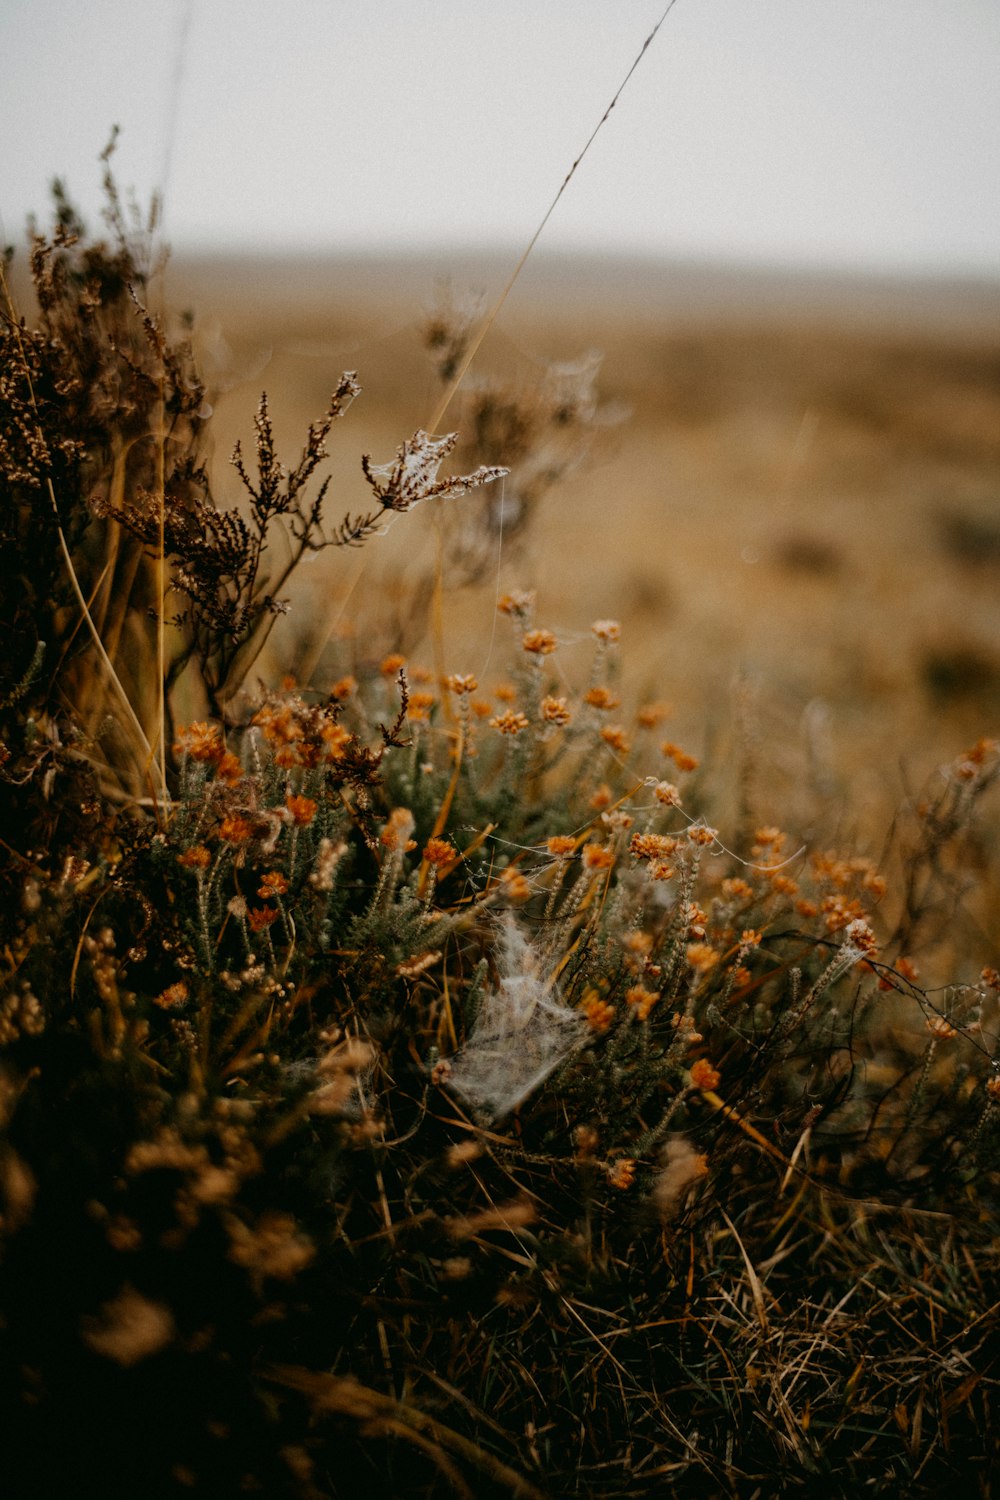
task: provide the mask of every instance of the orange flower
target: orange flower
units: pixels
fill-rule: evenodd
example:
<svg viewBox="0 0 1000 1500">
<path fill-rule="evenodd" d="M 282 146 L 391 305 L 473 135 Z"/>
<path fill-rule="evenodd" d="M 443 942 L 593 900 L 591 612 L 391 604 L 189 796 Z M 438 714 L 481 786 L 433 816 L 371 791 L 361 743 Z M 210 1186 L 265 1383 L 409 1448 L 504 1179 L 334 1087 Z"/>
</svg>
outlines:
<svg viewBox="0 0 1000 1500">
<path fill-rule="evenodd" d="M 279 871 L 269 871 L 262 874 L 260 886 L 257 893 L 259 897 L 266 900 L 286 893 L 289 888 L 289 883 L 286 877 Z"/>
<path fill-rule="evenodd" d="M 273 924 L 277 919 L 279 914 L 276 908 L 268 907 L 250 908 L 247 915 L 250 928 L 254 933 L 258 933 Z"/>
<path fill-rule="evenodd" d="M 242 779 L 243 769 L 237 754 L 230 752 L 225 752 L 218 761 L 216 769 L 216 775 L 219 780 L 232 784 Z"/>
<path fill-rule="evenodd" d="M 534 592 L 516 591 L 511 591 L 500 598 L 497 603 L 498 611 L 506 614 L 520 617 L 528 614 L 533 607 L 535 599 Z"/>
<path fill-rule="evenodd" d="M 614 1019 L 614 1008 L 604 1000 L 596 989 L 590 989 L 584 994 L 579 1007 L 592 1031 L 599 1034 L 606 1032 L 610 1027 Z"/>
<path fill-rule="evenodd" d="M 690 937 L 699 939 L 704 938 L 706 930 L 707 915 L 697 902 L 687 901 L 680 908 L 679 914 L 683 919 Z"/>
<path fill-rule="evenodd" d="M 610 1163 L 606 1166 L 606 1178 L 611 1187 L 619 1191 L 624 1191 L 631 1187 L 634 1181 L 636 1169 L 636 1162 L 629 1158 L 620 1158 Z"/>
<path fill-rule="evenodd" d="M 194 760 L 207 762 L 220 760 L 225 753 L 220 726 L 202 722 L 196 722 L 184 728 L 179 729 L 174 748 L 175 753 L 185 755 Z"/>
<path fill-rule="evenodd" d="M 651 833 L 637 833 L 632 835 L 629 848 L 634 857 L 641 859 L 663 859 L 675 853 L 679 842 L 674 836 Z"/>
<path fill-rule="evenodd" d="M 620 638 L 621 627 L 619 621 L 608 619 L 594 621 L 591 627 L 592 632 L 599 641 L 606 643 L 617 642 Z"/>
<path fill-rule="evenodd" d="M 182 981 L 178 981 L 165 989 L 155 998 L 154 1003 L 163 1010 L 168 1010 L 182 1007 L 188 998 L 188 985 Z"/>
<path fill-rule="evenodd" d="M 509 709 L 490 719 L 489 724 L 503 735 L 516 736 L 529 727 L 529 721 L 522 712 Z"/>
<path fill-rule="evenodd" d="M 719 962 L 719 953 L 710 945 L 703 942 L 693 942 L 686 945 L 686 956 L 689 966 L 698 973 L 705 974 Z"/>
<path fill-rule="evenodd" d="M 250 820 L 241 814 L 229 814 L 223 820 L 219 829 L 219 836 L 223 841 L 237 846 L 246 843 L 252 835 L 253 826 Z"/>
<path fill-rule="evenodd" d="M 286 806 L 295 824 L 301 826 L 305 826 L 313 822 L 317 809 L 317 802 L 303 795 L 289 794 L 286 798 Z"/>
<path fill-rule="evenodd" d="M 627 754 L 630 748 L 630 743 L 623 727 L 619 725 L 613 725 L 602 728 L 600 732 L 601 739 L 615 752 L 623 755 Z"/>
<path fill-rule="evenodd" d="M 408 718 L 417 721 L 427 721 L 429 717 L 429 709 L 436 703 L 436 695 L 432 692 L 424 691 L 411 692 L 408 708 Z"/>
<path fill-rule="evenodd" d="M 722 893 L 730 900 L 744 900 L 752 896 L 752 888 L 744 879 L 737 877 L 723 879 L 721 886 Z"/>
<path fill-rule="evenodd" d="M 665 781 L 660 781 L 655 785 L 654 795 L 658 801 L 667 806 L 681 806 L 681 800 L 677 787 L 672 783 Z"/>
<path fill-rule="evenodd" d="M 178 856 L 178 863 L 185 868 L 200 869 L 207 868 L 211 861 L 211 852 L 203 845 L 195 845 Z"/>
<path fill-rule="evenodd" d="M 982 983 L 988 987 L 993 989 L 1000 990 L 1000 971 L 993 967 L 987 966 L 982 969 L 980 977 Z"/>
<path fill-rule="evenodd" d="M 343 751 L 345 746 L 350 743 L 353 737 L 349 731 L 336 721 L 328 720 L 323 725 L 320 731 L 321 738 L 326 748 L 324 759 L 329 763 L 343 758 Z"/>
<path fill-rule="evenodd" d="M 653 1007 L 660 997 L 658 993 L 650 990 L 642 985 L 637 985 L 630 988 L 626 993 L 625 999 L 635 1012 L 640 1021 L 645 1021 Z"/>
<path fill-rule="evenodd" d="M 685 752 L 677 745 L 670 741 L 665 741 L 661 747 L 662 753 L 667 757 L 672 760 L 680 771 L 692 771 L 696 769 L 699 763 L 698 759 Z"/>
<path fill-rule="evenodd" d="M 406 661 L 405 656 L 399 653 L 393 653 L 388 655 L 382 660 L 379 670 L 384 676 L 391 677 L 396 677 L 400 669 L 405 667 Z"/>
<path fill-rule="evenodd" d="M 382 845 L 392 851 L 401 847 L 407 850 L 416 847 L 410 837 L 414 827 L 413 813 L 404 808 L 394 808 L 391 813 L 380 835 Z"/>
<path fill-rule="evenodd" d="M 562 859 L 572 856 L 576 848 L 576 841 L 573 836 L 559 835 L 549 836 L 546 842 L 547 851 L 554 857 Z"/>
<path fill-rule="evenodd" d="M 274 759 L 275 765 L 283 769 L 289 769 L 299 767 L 305 763 L 298 746 L 294 744 L 282 744 L 274 751 Z"/>
<path fill-rule="evenodd" d="M 714 1091 L 718 1086 L 721 1080 L 721 1074 L 710 1063 L 707 1059 L 702 1058 L 694 1061 L 691 1066 L 690 1073 L 692 1087 L 705 1091 Z"/>
<path fill-rule="evenodd" d="M 456 857 L 455 847 L 448 840 L 435 837 L 431 837 L 423 850 L 423 857 L 431 866 L 442 867 Z"/>
<path fill-rule="evenodd" d="M 606 846 L 593 843 L 589 843 L 584 846 L 582 853 L 584 865 L 590 870 L 601 870 L 610 869 L 615 863 L 614 851 Z"/>
<path fill-rule="evenodd" d="M 609 711 L 619 706 L 620 700 L 611 693 L 609 689 L 603 686 L 595 686 L 588 690 L 584 697 L 584 701 L 590 706 L 602 711 Z"/>
<path fill-rule="evenodd" d="M 599 811 L 608 807 L 612 801 L 612 793 L 610 787 L 605 783 L 601 783 L 595 790 L 589 801 L 590 807 Z"/>
<path fill-rule="evenodd" d="M 919 969 L 908 957 L 902 956 L 896 960 L 892 973 L 886 973 L 879 977 L 879 990 L 892 990 L 898 987 L 893 982 L 893 974 L 914 985 L 919 979 Z"/>
<path fill-rule="evenodd" d="M 470 674 L 451 674 L 446 679 L 446 687 L 453 693 L 460 696 L 470 694 L 476 691 L 478 687 L 478 682 L 475 676 Z"/>
<path fill-rule="evenodd" d="M 670 705 L 662 701 L 658 701 L 640 706 L 636 717 L 641 727 L 648 728 L 654 728 L 666 718 L 670 711 Z"/>
<path fill-rule="evenodd" d="M 877 940 L 869 924 L 861 918 L 856 918 L 847 925 L 845 934 L 849 943 L 869 957 L 874 956 L 877 952 Z"/>
<path fill-rule="evenodd" d="M 630 952 L 641 956 L 646 955 L 651 951 L 653 943 L 652 935 L 646 931 L 637 929 L 628 932 L 622 940 L 623 946 Z"/>
<path fill-rule="evenodd" d="M 526 633 L 522 638 L 522 649 L 526 652 L 540 656 L 550 654 L 557 649 L 557 641 L 555 635 L 550 631 L 542 629 L 535 629 Z"/>
<path fill-rule="evenodd" d="M 342 701 L 352 696 L 357 690 L 358 684 L 356 678 L 349 674 L 335 681 L 330 690 L 330 697 L 338 701 Z"/>
<path fill-rule="evenodd" d="M 702 846 L 708 846 L 715 842 L 719 831 L 704 824 L 694 824 L 687 829 L 687 836 L 691 843 Z"/>
<path fill-rule="evenodd" d="M 564 728 L 571 720 L 572 715 L 565 698 L 548 695 L 542 700 L 541 707 L 542 717 L 547 722 Z"/>
<path fill-rule="evenodd" d="M 501 875 L 501 880 L 507 898 L 512 901 L 525 901 L 531 896 L 531 887 L 525 876 L 518 870 L 514 868 L 506 868 Z"/>
<path fill-rule="evenodd" d="M 791 896 L 796 895 L 799 889 L 798 883 L 792 878 L 776 872 L 769 877 L 772 890 L 776 893 Z"/>
</svg>

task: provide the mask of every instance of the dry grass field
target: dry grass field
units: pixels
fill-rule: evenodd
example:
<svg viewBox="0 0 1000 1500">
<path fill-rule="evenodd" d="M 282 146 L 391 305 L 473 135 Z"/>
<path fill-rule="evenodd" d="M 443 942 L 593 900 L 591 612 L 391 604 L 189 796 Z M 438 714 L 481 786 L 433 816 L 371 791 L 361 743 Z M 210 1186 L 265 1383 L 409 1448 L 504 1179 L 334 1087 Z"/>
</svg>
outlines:
<svg viewBox="0 0 1000 1500">
<path fill-rule="evenodd" d="M 1000 714 L 1000 299 L 995 286 L 795 276 L 540 256 L 518 283 L 471 371 L 532 391 L 544 362 L 602 353 L 596 388 L 602 409 L 584 462 L 549 491 L 525 538 L 498 539 L 483 582 L 463 589 L 448 560 L 454 512 L 426 507 L 356 557 L 325 554 L 311 575 L 312 595 L 281 628 L 335 638 L 349 616 L 368 654 L 389 648 L 402 618 L 414 660 L 431 657 L 426 601 L 416 595 L 440 545 L 444 566 L 444 665 L 490 677 L 495 588 L 536 588 L 539 617 L 570 643 L 599 615 L 623 621 L 628 690 L 672 704 L 671 731 L 699 752 L 724 756 L 735 723 L 766 745 L 755 793 L 764 813 L 772 794 L 786 816 L 805 764 L 829 803 L 854 831 L 873 809 L 881 815 L 971 737 L 996 731 Z M 236 493 L 224 463 L 237 436 L 248 442 L 256 396 L 266 387 L 285 454 L 292 458 L 342 368 L 356 369 L 365 392 L 335 436 L 331 519 L 365 500 L 357 457 L 366 450 L 381 462 L 433 412 L 439 388 L 421 343 L 421 324 L 447 272 L 452 293 L 496 297 L 510 267 L 499 259 L 174 262 L 169 271 L 169 300 L 195 311 L 202 365 L 222 390 L 214 423 L 220 496 Z M 355 647 L 329 651 L 320 664 L 336 670 Z M 461 399 L 442 425 L 462 428 Z M 485 505 L 475 495 L 451 505 Z"/>
<path fill-rule="evenodd" d="M 994 794 L 1000 775 L 1000 472 L 996 291 L 533 258 L 449 411 L 440 397 L 476 326 L 445 310 L 434 261 L 176 262 L 152 280 L 108 182 L 110 243 L 61 234 L 32 254 L 37 313 L 0 318 L 0 568 L 6 656 L 0 667 L 0 1368 L 5 1495 L 266 1495 L 278 1500 L 718 1497 L 997 1492 L 1000 885 Z M 469 285 L 495 300 L 509 266 L 451 260 L 454 308 Z"/>
</svg>

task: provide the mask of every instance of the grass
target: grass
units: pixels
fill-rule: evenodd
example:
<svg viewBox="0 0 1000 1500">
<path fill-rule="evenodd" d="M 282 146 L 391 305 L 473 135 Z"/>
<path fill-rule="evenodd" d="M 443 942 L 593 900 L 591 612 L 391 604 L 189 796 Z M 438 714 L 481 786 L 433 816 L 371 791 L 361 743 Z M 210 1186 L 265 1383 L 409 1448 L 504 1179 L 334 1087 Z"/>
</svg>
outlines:
<svg viewBox="0 0 1000 1500">
<path fill-rule="evenodd" d="M 183 320 L 153 315 L 147 241 L 109 181 L 109 235 L 95 242 L 60 198 L 60 232 L 33 245 L 34 316 L 5 307 L 0 449 L 5 643 L 0 692 L 4 900 L 2 904 L 0 1380 L 8 1493 L 344 1496 L 938 1494 L 960 1483 L 988 1495 L 1000 1460 L 991 1420 L 997 1385 L 998 996 L 995 932 L 980 919 L 993 897 L 998 743 L 979 736 L 910 796 L 889 836 L 862 826 L 858 847 L 824 831 L 818 766 L 800 763 L 788 817 L 757 805 L 769 755 L 746 696 L 733 759 L 692 754 L 655 698 L 629 691 L 618 620 L 599 617 L 574 639 L 548 627 L 531 592 L 501 592 L 491 663 L 446 629 L 419 660 L 402 637 L 385 653 L 327 624 L 282 636 L 289 579 L 312 552 L 335 558 L 342 613 L 392 611 L 359 564 L 384 530 L 434 520 L 440 567 L 412 581 L 430 615 L 450 577 L 492 581 L 497 532 L 526 534 L 548 488 L 591 442 L 598 417 L 591 366 L 541 372 L 526 391 L 480 379 L 463 402 L 463 448 L 419 431 L 356 469 L 366 503 L 334 505 L 325 448 L 348 443 L 356 379 L 346 371 L 295 458 L 281 459 L 266 397 L 256 407 L 252 453 L 233 454 L 241 505 L 220 505 L 206 461 L 211 407 Z M 442 310 L 425 334 L 444 391 L 470 349 L 468 323 Z M 286 642 L 292 661 L 263 685 L 258 671 Z"/>
</svg>

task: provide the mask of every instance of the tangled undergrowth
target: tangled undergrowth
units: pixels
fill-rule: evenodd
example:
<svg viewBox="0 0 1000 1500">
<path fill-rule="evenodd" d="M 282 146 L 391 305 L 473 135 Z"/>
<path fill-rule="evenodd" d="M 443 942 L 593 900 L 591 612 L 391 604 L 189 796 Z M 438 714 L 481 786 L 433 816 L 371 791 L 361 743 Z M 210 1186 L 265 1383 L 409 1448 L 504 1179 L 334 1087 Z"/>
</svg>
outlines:
<svg viewBox="0 0 1000 1500">
<path fill-rule="evenodd" d="M 278 464 L 264 399 L 256 419 L 256 474 L 236 455 L 245 506 L 219 510 L 199 456 L 207 407 L 189 352 L 145 307 L 148 273 L 111 184 L 111 245 L 90 243 L 62 199 L 60 234 L 34 245 L 38 327 L 5 311 L 0 455 L 5 641 L 2 690 L 3 996 L 0 1006 L 0 1378 L 7 1494 L 290 1496 L 939 1494 L 960 1481 L 986 1496 L 999 1465 L 996 1433 L 1000 976 L 960 918 L 1000 751 L 985 738 L 940 771 L 901 824 L 891 880 L 865 852 L 805 846 L 790 828 L 713 826 L 713 772 L 668 738 L 660 704 L 623 709 L 615 621 L 595 621 L 587 680 L 556 673 L 561 641 L 535 619 L 531 594 L 500 599 L 512 633 L 509 681 L 479 684 L 460 658 L 443 678 L 397 657 L 349 662 L 337 682 L 247 692 L 247 672 L 284 601 L 270 543 L 286 527 L 292 563 L 314 547 L 363 542 L 385 512 L 492 482 L 504 454 L 439 481 L 451 440 L 417 432 L 384 467 L 362 461 L 376 508 L 324 530 L 325 486 L 306 499 L 331 426 L 358 389 L 346 373 L 294 468 Z M 925 949 L 943 920 L 967 936 L 965 965 L 944 990 L 921 985 Z M 171 728 L 175 689 L 199 682 L 205 717 Z"/>
</svg>

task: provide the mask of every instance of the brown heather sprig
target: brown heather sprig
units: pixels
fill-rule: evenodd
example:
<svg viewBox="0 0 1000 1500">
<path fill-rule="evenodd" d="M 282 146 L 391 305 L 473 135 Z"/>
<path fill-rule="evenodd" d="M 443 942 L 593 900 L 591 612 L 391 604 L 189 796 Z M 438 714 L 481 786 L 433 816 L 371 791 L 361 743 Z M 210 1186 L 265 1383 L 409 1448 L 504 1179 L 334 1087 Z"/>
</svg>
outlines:
<svg viewBox="0 0 1000 1500">
<path fill-rule="evenodd" d="M 440 463 L 457 445 L 458 434 L 454 432 L 438 439 L 419 429 L 412 437 L 401 445 L 393 462 L 379 466 L 373 465 L 369 454 L 362 455 L 361 465 L 364 475 L 379 502 L 379 507 L 368 514 L 345 518 L 335 537 L 336 544 L 346 546 L 359 545 L 378 530 L 387 513 L 405 513 L 428 498 L 455 498 L 505 476 L 509 471 L 500 465 L 480 466 L 472 473 L 437 479 Z"/>
</svg>

